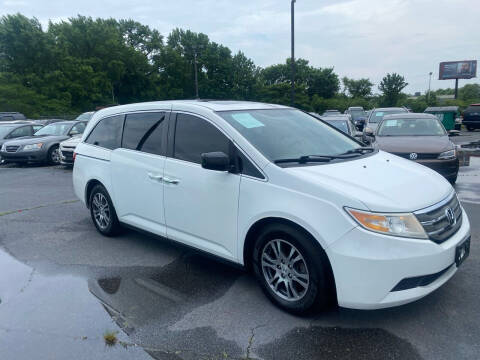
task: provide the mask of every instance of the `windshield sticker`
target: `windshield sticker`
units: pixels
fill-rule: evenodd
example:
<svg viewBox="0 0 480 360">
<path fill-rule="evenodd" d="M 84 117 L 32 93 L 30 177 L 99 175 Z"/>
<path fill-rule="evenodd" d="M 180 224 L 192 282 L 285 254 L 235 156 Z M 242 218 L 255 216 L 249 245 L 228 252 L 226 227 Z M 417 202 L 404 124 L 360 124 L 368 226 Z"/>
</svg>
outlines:
<svg viewBox="0 0 480 360">
<path fill-rule="evenodd" d="M 265 125 L 259 121 L 255 118 L 249 113 L 235 113 L 237 114 L 231 114 L 235 121 L 236 121 L 240 124 L 246 128 L 250 129 L 251 128 L 263 127 Z"/>
<path fill-rule="evenodd" d="M 375 115 L 375 116 L 379 117 L 377 116 L 383 116 L 384 114 L 384 112 L 376 112 Z"/>
<path fill-rule="evenodd" d="M 393 127 L 397 126 L 397 120 L 388 120 L 385 122 L 385 126 L 389 127 Z"/>
</svg>

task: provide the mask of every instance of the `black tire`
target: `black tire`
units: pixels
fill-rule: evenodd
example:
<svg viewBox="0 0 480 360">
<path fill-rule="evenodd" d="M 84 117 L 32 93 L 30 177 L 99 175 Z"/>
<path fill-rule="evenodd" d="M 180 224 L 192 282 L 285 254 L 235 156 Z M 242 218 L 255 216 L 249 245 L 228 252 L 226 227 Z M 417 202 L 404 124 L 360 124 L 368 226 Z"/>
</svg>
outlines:
<svg viewBox="0 0 480 360">
<path fill-rule="evenodd" d="M 56 145 L 50 148 L 47 154 L 47 163 L 50 165 L 59 165 L 60 163 L 59 147 L 60 146 Z M 55 153 L 57 153 L 57 156 L 55 156 Z"/>
<path fill-rule="evenodd" d="M 115 209 L 108 193 L 104 186 L 97 184 L 92 190 L 89 197 L 90 212 L 92 220 L 96 228 L 102 235 L 110 237 L 118 235 L 121 231 L 121 227 Z M 99 199 L 103 199 L 106 201 L 100 201 L 103 211 L 97 204 Z M 104 221 L 100 220 L 102 213 Z M 108 219 L 107 215 L 108 212 Z"/>
<path fill-rule="evenodd" d="M 329 272 L 327 265 L 328 260 L 325 253 L 317 246 L 312 242 L 315 241 L 301 231 L 293 227 L 283 224 L 273 224 L 267 226 L 259 232 L 252 255 L 253 256 L 252 263 L 255 275 L 261 286 L 263 291 L 273 303 L 291 313 L 298 314 L 302 314 L 316 310 L 320 310 L 325 308 L 331 303 L 332 297 L 331 284 L 328 276 Z M 275 271 L 279 272 L 283 270 L 272 270 L 268 267 L 263 267 L 261 257 L 268 246 L 271 246 L 273 240 L 277 239 L 285 241 L 282 246 L 286 247 L 288 252 L 288 243 L 294 246 L 304 259 L 306 271 L 309 277 L 308 286 L 302 297 L 298 300 L 292 299 L 284 299 L 273 290 L 267 281 L 268 271 Z M 282 273 L 283 278 L 276 281 L 278 283 L 288 280 Z M 278 286 L 281 292 L 281 287 L 285 288 L 289 287 L 284 284 Z"/>
<path fill-rule="evenodd" d="M 471 132 L 475 130 L 475 128 L 470 126 L 467 126 L 467 130 Z"/>
</svg>

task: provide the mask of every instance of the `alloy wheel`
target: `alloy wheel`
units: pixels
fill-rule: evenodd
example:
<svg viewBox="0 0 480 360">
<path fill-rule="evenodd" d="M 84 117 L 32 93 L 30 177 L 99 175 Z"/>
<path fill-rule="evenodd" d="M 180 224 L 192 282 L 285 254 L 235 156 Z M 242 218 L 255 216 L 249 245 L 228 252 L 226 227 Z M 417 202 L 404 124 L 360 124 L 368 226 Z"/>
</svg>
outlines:
<svg viewBox="0 0 480 360">
<path fill-rule="evenodd" d="M 104 231 L 109 225 L 111 220 L 111 213 L 108 201 L 105 196 L 101 193 L 96 193 L 93 198 L 92 203 L 92 208 L 95 220 L 98 226 Z"/>
<path fill-rule="evenodd" d="M 275 239 L 268 242 L 263 249 L 261 256 L 261 265 L 264 278 L 272 291 L 279 297 L 287 301 L 297 301 L 303 298 L 307 292 L 310 282 L 310 278 L 306 261 L 298 249 L 294 245 L 287 241 L 282 239 Z"/>
</svg>

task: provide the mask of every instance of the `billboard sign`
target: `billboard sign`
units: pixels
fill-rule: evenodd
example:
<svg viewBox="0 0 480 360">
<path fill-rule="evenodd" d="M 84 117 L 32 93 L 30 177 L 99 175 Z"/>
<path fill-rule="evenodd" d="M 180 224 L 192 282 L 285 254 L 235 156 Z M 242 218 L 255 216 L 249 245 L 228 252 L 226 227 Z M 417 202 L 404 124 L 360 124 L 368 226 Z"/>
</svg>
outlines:
<svg viewBox="0 0 480 360">
<path fill-rule="evenodd" d="M 442 62 L 440 63 L 439 80 L 458 79 L 468 79 L 476 77 L 477 65 L 477 60 L 466 60 L 464 61 L 460 61 Z"/>
</svg>

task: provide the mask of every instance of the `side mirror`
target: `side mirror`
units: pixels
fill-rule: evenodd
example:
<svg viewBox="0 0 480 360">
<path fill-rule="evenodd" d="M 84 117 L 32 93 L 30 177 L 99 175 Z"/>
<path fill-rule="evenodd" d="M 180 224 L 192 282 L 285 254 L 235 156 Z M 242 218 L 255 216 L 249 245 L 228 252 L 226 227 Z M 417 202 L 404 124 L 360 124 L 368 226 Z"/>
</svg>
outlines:
<svg viewBox="0 0 480 360">
<path fill-rule="evenodd" d="M 370 136 L 372 136 L 370 137 L 374 136 L 374 133 L 372 129 L 368 127 L 366 129 L 365 127 L 364 133 L 365 131 L 365 135 Z"/>
<path fill-rule="evenodd" d="M 230 159 L 225 153 L 221 152 L 210 152 L 201 154 L 201 163 L 202 167 L 209 170 L 220 171 L 230 171 Z"/>
</svg>

